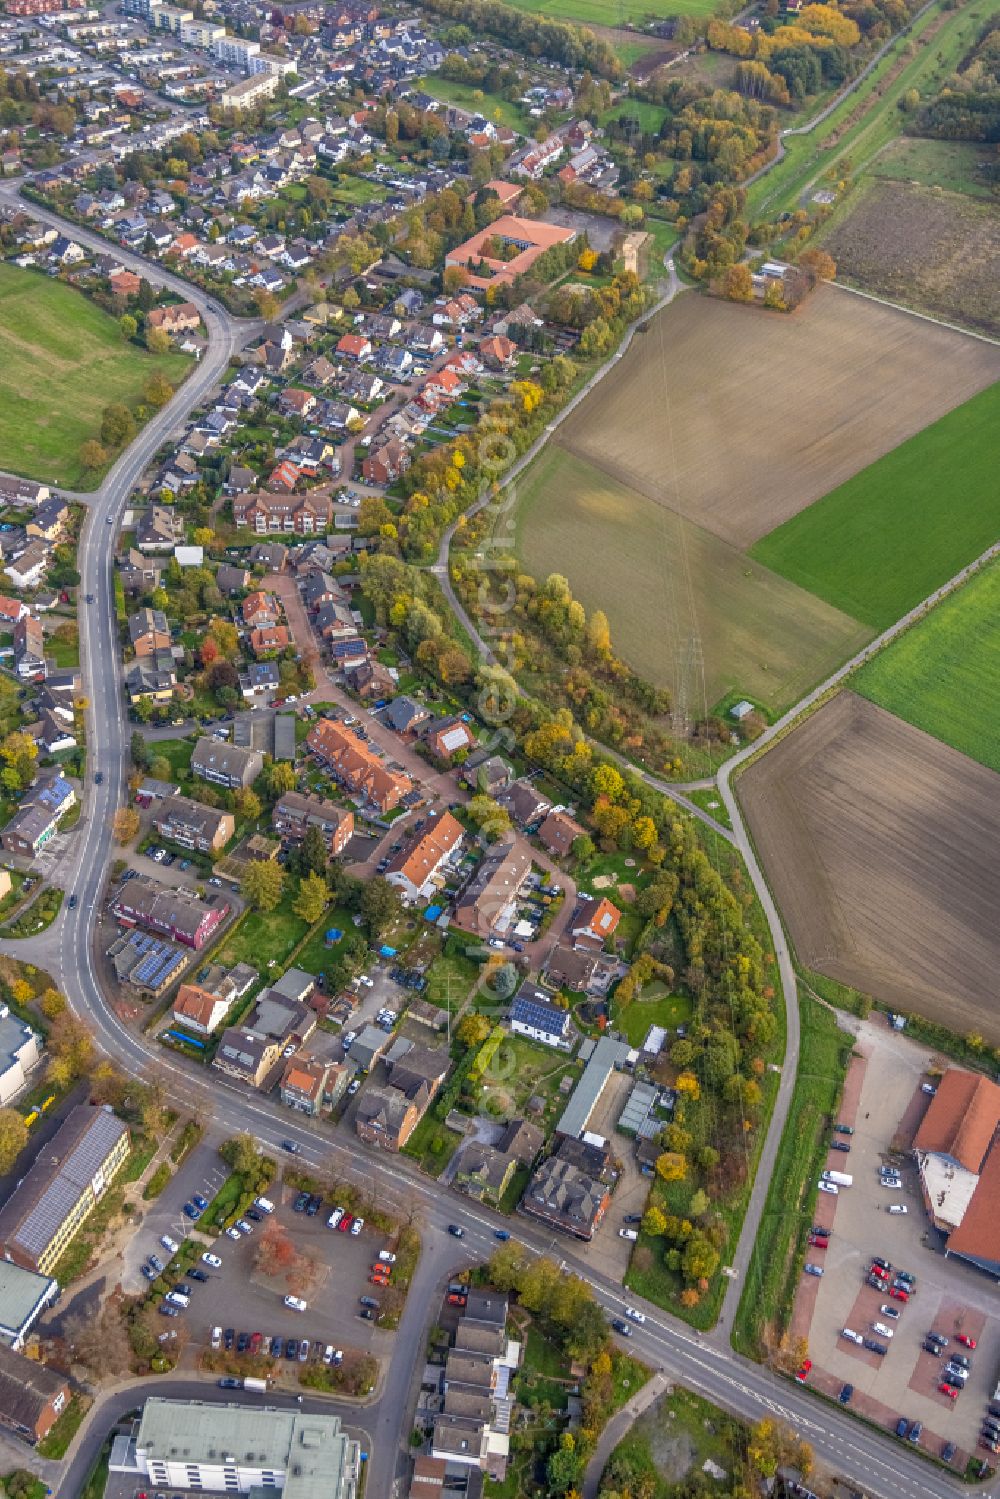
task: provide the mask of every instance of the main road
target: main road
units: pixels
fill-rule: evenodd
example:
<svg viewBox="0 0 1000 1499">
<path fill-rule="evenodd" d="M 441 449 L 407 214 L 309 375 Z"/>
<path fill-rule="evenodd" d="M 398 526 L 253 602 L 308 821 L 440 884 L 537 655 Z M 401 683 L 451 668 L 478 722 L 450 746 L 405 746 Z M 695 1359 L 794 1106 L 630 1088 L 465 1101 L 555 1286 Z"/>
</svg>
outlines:
<svg viewBox="0 0 1000 1499">
<path fill-rule="evenodd" d="M 213 389 L 231 356 L 254 329 L 227 316 L 197 290 L 139 257 L 121 252 L 121 258 L 155 283 L 169 286 L 197 304 L 209 333 L 208 349 L 196 369 L 168 405 L 144 429 L 91 498 L 80 542 L 81 597 L 92 592 L 96 603 L 80 606 L 81 656 L 87 693 L 88 777 L 84 812 L 60 878 L 79 898 L 74 911 L 65 906 L 53 926 L 38 939 L 0 944 L 6 952 L 45 965 L 63 990 L 74 1012 L 86 1020 L 107 1056 L 131 1075 L 140 1075 L 155 1061 L 175 1102 L 205 1118 L 215 1117 L 227 1130 L 252 1132 L 264 1148 L 278 1152 L 284 1138 L 299 1144 L 303 1161 L 353 1178 L 372 1195 L 414 1206 L 426 1249 L 418 1272 L 424 1295 L 414 1295 L 389 1366 L 374 1431 L 369 1491 L 381 1498 L 392 1493 L 397 1469 L 406 1458 L 400 1443 L 413 1371 L 423 1352 L 424 1321 L 432 1286 L 457 1264 L 481 1259 L 494 1246 L 495 1229 L 510 1222 L 443 1190 L 406 1160 L 378 1156 L 283 1111 L 277 1105 L 164 1053 L 122 1023 L 99 988 L 92 944 L 111 851 L 113 814 L 121 802 L 128 766 L 126 726 L 118 679 L 118 645 L 112 576 L 116 522 L 139 476 L 160 444 Z M 646 1325 L 636 1329 L 633 1347 L 654 1366 L 749 1420 L 771 1413 L 789 1421 L 810 1440 L 819 1459 L 880 1499 L 957 1498 L 961 1488 L 954 1476 L 933 1467 L 836 1408 L 825 1408 L 794 1385 L 734 1354 L 721 1332 L 702 1337 L 646 1303 Z M 589 1282 L 608 1311 L 621 1312 L 622 1288 L 598 1274 L 572 1246 L 519 1219 L 516 1237 L 532 1252 L 550 1254 Z M 108 248 L 102 239 L 31 205 L 32 214 L 93 247 Z M 790 1039 L 783 1086 L 791 1087 L 795 1057 Z M 461 1246 L 447 1232 L 449 1222 L 463 1226 L 466 1236 Z M 0 200 L 17 201 L 12 187 L 0 187 Z M 766 1188 L 766 1161 L 758 1173 L 758 1188 Z M 772 906 L 776 948 L 781 929 Z M 103 784 L 94 785 L 94 771 L 103 770 Z"/>
</svg>

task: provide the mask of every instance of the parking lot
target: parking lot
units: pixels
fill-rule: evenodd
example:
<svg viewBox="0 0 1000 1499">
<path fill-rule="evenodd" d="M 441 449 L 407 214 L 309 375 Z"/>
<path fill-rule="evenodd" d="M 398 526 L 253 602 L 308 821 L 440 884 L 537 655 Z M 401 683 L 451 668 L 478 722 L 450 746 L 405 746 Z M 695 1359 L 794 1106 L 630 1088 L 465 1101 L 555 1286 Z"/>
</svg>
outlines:
<svg viewBox="0 0 1000 1499">
<path fill-rule="evenodd" d="M 987 1456 L 977 1446 L 981 1421 L 995 1385 L 1000 1329 L 1000 1310 L 992 1282 L 958 1260 L 944 1258 L 924 1211 L 915 1164 L 905 1148 L 930 1099 L 920 1091 L 928 1059 L 928 1051 L 887 1030 L 882 1020 L 863 1022 L 846 1084 L 840 1120 L 854 1128 L 853 1136 L 832 1135 L 850 1145 L 850 1153 L 830 1151 L 826 1167 L 853 1176 L 853 1186 L 818 1198 L 814 1221 L 832 1231 L 827 1250 L 811 1247 L 806 1260 L 824 1268 L 822 1279 L 803 1275 L 792 1325 L 793 1337 L 806 1336 L 814 1366 L 809 1381 L 835 1395 L 845 1382 L 853 1385 L 852 1407 L 894 1430 L 900 1417 L 923 1424 L 918 1445 L 938 1456 L 948 1441 L 958 1448 L 954 1462 L 963 1466 L 967 1455 Z M 917 1278 L 914 1293 L 905 1303 L 868 1284 L 866 1277 L 874 1255 L 890 1264 L 887 1288 L 901 1269 Z M 972 1369 L 966 1386 L 955 1402 L 937 1389 L 947 1358 L 955 1352 L 968 1357 Z M 844 1327 L 889 1347 L 884 1356 L 844 1339 Z M 922 1348 L 930 1330 L 950 1340 L 940 1358 Z M 899 1171 L 900 1188 L 882 1186 L 879 1171 L 885 1165 Z M 961 1334 L 976 1341 L 974 1352 L 956 1341 Z M 891 1337 L 873 1330 L 876 1321 L 889 1330 Z M 907 1208 L 905 1213 L 887 1211 L 892 1206 Z M 881 1311 L 889 1306 L 898 1316 Z"/>
<path fill-rule="evenodd" d="M 213 1326 L 232 1330 L 235 1340 L 241 1332 L 286 1340 L 307 1338 L 333 1347 L 383 1353 L 391 1337 L 361 1316 L 360 1297 L 369 1295 L 378 1303 L 382 1292 L 370 1283 L 371 1269 L 386 1241 L 385 1236 L 366 1227 L 358 1236 L 326 1227 L 332 1204 L 327 1203 L 313 1216 L 292 1209 L 299 1192 L 275 1186 L 270 1197 L 277 1209 L 271 1218 L 252 1225 L 253 1234 L 234 1240 L 223 1234 L 210 1244 L 206 1236 L 201 1247 L 222 1259 L 220 1270 L 196 1260 L 196 1267 L 209 1277 L 204 1283 L 184 1278 L 192 1293 L 189 1308 L 181 1312 L 195 1344 L 210 1345 Z M 257 1268 L 259 1245 L 270 1222 L 282 1226 L 296 1253 L 296 1262 L 284 1268 L 277 1262 Z M 162 1229 L 178 1240 L 190 1223 L 174 1214 L 163 1218 L 178 1227 Z M 305 1314 L 285 1305 L 284 1296 L 294 1292 L 308 1303 Z M 139 1235 L 145 1255 L 156 1245 L 155 1236 L 148 1232 Z M 199 1190 L 189 1178 L 189 1190 Z"/>
<path fill-rule="evenodd" d="M 198 1192 L 211 1202 L 229 1173 L 218 1154 L 218 1139 L 205 1137 L 193 1150 L 160 1195 L 146 1209 L 141 1229 L 131 1237 L 125 1250 L 122 1278 L 123 1288 L 127 1293 L 134 1294 L 146 1289 L 146 1283 L 140 1272 L 140 1266 L 152 1251 L 165 1261 L 168 1257 L 160 1244 L 161 1235 L 166 1234 L 178 1243 L 186 1237 L 192 1226 L 182 1211 L 183 1204 Z"/>
</svg>

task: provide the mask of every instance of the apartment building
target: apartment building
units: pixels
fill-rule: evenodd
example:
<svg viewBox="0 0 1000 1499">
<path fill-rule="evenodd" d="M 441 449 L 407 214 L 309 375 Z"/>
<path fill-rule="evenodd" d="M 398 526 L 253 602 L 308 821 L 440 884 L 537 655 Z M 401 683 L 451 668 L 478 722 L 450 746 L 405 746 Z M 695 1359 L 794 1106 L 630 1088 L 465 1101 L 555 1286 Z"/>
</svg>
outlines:
<svg viewBox="0 0 1000 1499">
<path fill-rule="evenodd" d="M 235 833 L 235 820 L 231 812 L 209 807 L 186 796 L 176 795 L 163 802 L 154 816 L 153 826 L 160 835 L 184 847 L 206 853 L 219 852 L 229 841 Z"/>
<path fill-rule="evenodd" d="M 263 770 L 263 754 L 259 751 L 203 737 L 196 744 L 192 757 L 191 765 L 192 773 L 199 778 L 229 789 L 237 789 L 251 786 Z"/>
<path fill-rule="evenodd" d="M 354 831 L 354 813 L 324 798 L 289 791 L 282 795 L 272 811 L 272 827 L 284 841 L 301 842 L 310 827 L 318 827 L 326 841 L 329 852 L 332 856 L 340 855 L 346 847 Z"/>
</svg>

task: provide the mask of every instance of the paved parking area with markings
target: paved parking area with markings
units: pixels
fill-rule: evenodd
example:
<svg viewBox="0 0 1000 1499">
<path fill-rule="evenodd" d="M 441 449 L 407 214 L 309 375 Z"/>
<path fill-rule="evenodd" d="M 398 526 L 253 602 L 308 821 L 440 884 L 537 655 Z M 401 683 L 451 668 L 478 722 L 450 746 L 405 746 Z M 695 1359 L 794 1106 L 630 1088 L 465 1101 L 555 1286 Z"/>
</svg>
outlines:
<svg viewBox="0 0 1000 1499">
<path fill-rule="evenodd" d="M 1000 1308 L 993 1283 L 967 1265 L 944 1256 L 924 1212 L 915 1165 L 910 1155 L 890 1152 L 904 1119 L 908 1141 L 928 1101 L 920 1090 L 928 1059 L 928 1050 L 888 1030 L 881 1018 L 862 1023 L 839 1118 L 854 1125 L 850 1154 L 831 1151 L 826 1166 L 853 1176 L 853 1186 L 819 1199 L 815 1218 L 833 1231 L 826 1252 L 809 1251 L 808 1258 L 824 1267 L 822 1279 L 803 1276 L 793 1321 L 793 1336 L 806 1336 L 815 1368 L 810 1378 L 835 1394 L 844 1381 L 855 1386 L 854 1403 L 871 1417 L 893 1427 L 900 1416 L 923 1423 L 920 1445 L 938 1455 L 944 1442 L 954 1442 L 961 1452 L 975 1454 L 981 1421 L 994 1386 L 1000 1345 Z M 968 1385 L 955 1403 L 937 1390 L 946 1355 L 939 1360 L 921 1349 L 930 1329 L 950 1338 L 949 1352 L 966 1352 L 973 1366 Z M 917 1277 L 915 1293 L 905 1305 L 866 1285 L 866 1272 L 875 1254 Z M 844 1326 L 889 1346 L 884 1358 L 839 1336 Z M 878 1167 L 891 1161 L 902 1174 L 901 1190 L 881 1187 Z M 971 1353 L 955 1341 L 960 1332 L 977 1339 L 977 1350 Z M 891 1340 L 872 1331 L 876 1320 L 892 1329 Z M 885 1304 L 901 1313 L 894 1319 L 880 1312 Z M 906 1214 L 889 1214 L 889 1206 L 906 1206 Z"/>
</svg>

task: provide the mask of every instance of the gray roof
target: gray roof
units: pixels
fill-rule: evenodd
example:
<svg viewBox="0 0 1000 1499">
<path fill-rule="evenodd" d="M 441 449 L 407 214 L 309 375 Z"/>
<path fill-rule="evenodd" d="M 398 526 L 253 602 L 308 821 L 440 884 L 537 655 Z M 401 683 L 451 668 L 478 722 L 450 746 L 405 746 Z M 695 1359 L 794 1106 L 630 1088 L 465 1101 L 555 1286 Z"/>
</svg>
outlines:
<svg viewBox="0 0 1000 1499">
<path fill-rule="evenodd" d="M 20 1330 L 32 1321 L 37 1308 L 51 1298 L 57 1283 L 50 1277 L 0 1258 L 0 1343 L 6 1338 L 16 1337 Z"/>
<path fill-rule="evenodd" d="M 153 1396 L 146 1401 L 136 1438 L 136 1450 L 147 1458 L 208 1463 L 214 1453 L 230 1453 L 238 1464 L 284 1473 L 283 1499 L 353 1499 L 360 1456 L 359 1446 L 342 1431 L 340 1417 L 245 1404 L 211 1405 L 196 1401 L 169 1400 Z"/>
<path fill-rule="evenodd" d="M 0 1211 L 0 1245 L 15 1243 L 36 1260 L 44 1253 L 64 1219 L 96 1177 L 120 1138 L 128 1133 L 126 1125 L 109 1110 L 83 1104 L 73 1110 Z"/>
<path fill-rule="evenodd" d="M 6 1420 L 33 1433 L 39 1419 L 55 1396 L 68 1387 L 66 1377 L 51 1370 L 34 1360 L 29 1360 L 0 1343 L 0 1407 Z"/>
<path fill-rule="evenodd" d="M 274 720 L 274 752 L 273 759 L 281 761 L 295 761 L 295 715 L 291 713 L 276 713 Z"/>
<path fill-rule="evenodd" d="M 580 1079 L 556 1127 L 557 1133 L 576 1138 L 586 1129 L 591 1116 L 612 1072 L 617 1068 L 623 1066 L 630 1051 L 629 1045 L 624 1042 L 617 1042 L 608 1037 L 602 1037 L 597 1043 Z"/>
</svg>

